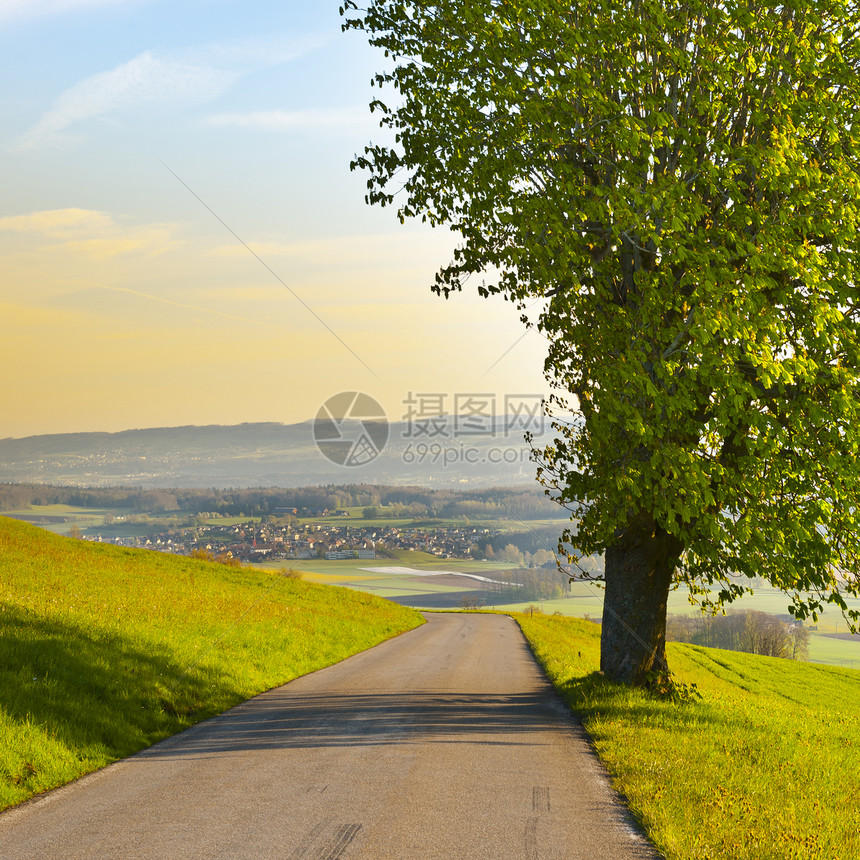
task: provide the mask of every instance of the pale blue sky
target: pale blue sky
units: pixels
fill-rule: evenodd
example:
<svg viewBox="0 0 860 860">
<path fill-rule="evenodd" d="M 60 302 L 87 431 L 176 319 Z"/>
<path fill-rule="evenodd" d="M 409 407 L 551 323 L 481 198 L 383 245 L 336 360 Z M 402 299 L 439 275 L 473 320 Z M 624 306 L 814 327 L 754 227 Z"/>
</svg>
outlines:
<svg viewBox="0 0 860 860">
<path fill-rule="evenodd" d="M 543 342 L 533 331 L 490 369 L 524 331 L 511 304 L 464 295 L 445 302 L 428 290 L 437 266 L 446 262 L 456 239 L 448 232 L 399 225 L 391 210 L 372 210 L 363 203 L 364 176 L 349 173 L 349 160 L 367 141 L 383 139 L 367 109 L 370 77 L 382 61 L 356 33 L 341 34 L 337 2 L 256 2 L 146 2 L 142 0 L 0 0 L 0 59 L 6 84 L 0 132 L 3 191 L 0 213 L 0 244 L 4 273 L 0 288 L 0 341 L 7 369 L 0 383 L 0 437 L 178 424 L 306 420 L 329 394 L 358 388 L 378 397 L 392 418 L 399 418 L 408 392 L 540 393 Z M 183 185 L 183 181 L 284 280 L 284 288 Z"/>
</svg>

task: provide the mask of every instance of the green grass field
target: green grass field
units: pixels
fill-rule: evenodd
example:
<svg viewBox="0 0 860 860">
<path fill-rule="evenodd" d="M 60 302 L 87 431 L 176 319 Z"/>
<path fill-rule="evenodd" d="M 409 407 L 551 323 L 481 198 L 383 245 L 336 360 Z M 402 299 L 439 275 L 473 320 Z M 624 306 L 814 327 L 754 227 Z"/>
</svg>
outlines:
<svg viewBox="0 0 860 860">
<path fill-rule="evenodd" d="M 512 531 L 529 530 L 550 526 L 558 526 L 560 531 L 567 522 L 567 518 L 563 516 L 523 521 L 510 517 L 468 517 L 464 515 L 444 518 L 383 516 L 365 519 L 363 515 L 364 506 L 352 506 L 340 509 L 347 512 L 348 516 L 335 515 L 298 518 L 301 524 L 342 524 L 351 526 L 390 527 L 401 529 L 421 528 L 425 529 L 468 526 Z"/>
<path fill-rule="evenodd" d="M 516 617 L 549 677 L 582 720 L 615 784 L 667 860 L 857 860 L 860 852 L 860 672 L 677 644 L 667 647 L 670 667 L 682 683 L 697 685 L 703 699 L 677 704 L 605 682 L 599 674 L 599 626 L 579 619 L 537 615 Z"/>
<path fill-rule="evenodd" d="M 839 640 L 812 633 L 810 637 L 809 646 L 809 660 L 822 663 L 860 670 L 860 641 L 856 637 L 853 641 Z"/>
<path fill-rule="evenodd" d="M 325 587 L 268 571 L 240 569 L 170 555 L 70 540 L 0 516 L 0 810 L 116 760 L 273 686 L 337 661 L 421 623 L 420 614 L 358 591 Z"/>
<path fill-rule="evenodd" d="M 220 526 L 224 526 L 237 525 L 251 523 L 258 523 L 262 521 L 262 517 L 247 517 L 230 516 L 226 517 L 209 518 L 205 520 L 205 525 Z"/>
<path fill-rule="evenodd" d="M 130 522 L 119 519 L 106 525 L 105 516 L 110 515 L 116 518 L 137 517 L 142 513 L 130 508 L 85 508 L 64 504 L 53 504 L 6 512 L 2 515 L 24 520 L 56 534 L 68 535 L 73 527 L 79 528 L 84 535 L 94 537 L 100 535 L 106 539 L 144 536 L 176 526 L 177 518 L 184 519 L 187 515 L 180 512 L 149 514 L 144 522 Z M 229 520 L 217 520 L 218 524 L 228 524 Z M 249 518 L 242 518 L 240 522 L 247 522 Z"/>
</svg>

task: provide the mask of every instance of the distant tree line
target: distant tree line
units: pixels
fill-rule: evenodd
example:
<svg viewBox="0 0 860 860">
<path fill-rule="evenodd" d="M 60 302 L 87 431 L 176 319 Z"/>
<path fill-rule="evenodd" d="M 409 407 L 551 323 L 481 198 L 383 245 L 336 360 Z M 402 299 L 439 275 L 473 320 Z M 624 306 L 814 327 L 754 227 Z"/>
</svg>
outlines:
<svg viewBox="0 0 860 860">
<path fill-rule="evenodd" d="M 91 488 L 30 484 L 0 484 L 0 512 L 27 508 L 33 505 L 66 504 L 84 508 L 124 508 L 142 512 L 214 513 L 229 516 L 265 516 L 273 513 L 276 508 L 295 507 L 300 511 L 338 510 L 349 507 L 384 508 L 384 515 L 427 519 L 486 518 L 531 520 L 563 515 L 563 511 L 537 488 L 501 488 L 489 490 L 456 490 L 359 484 L 292 488 L 208 489 L 186 488 L 145 489 L 124 487 L 108 488 Z"/>
<path fill-rule="evenodd" d="M 500 604 L 511 603 L 519 603 L 529 601 L 559 599 L 569 592 L 569 578 L 555 568 L 525 568 L 527 569 L 495 570 L 486 575 L 496 581 L 486 584 L 487 602 Z"/>
<path fill-rule="evenodd" d="M 533 555 L 541 551 L 548 552 L 554 559 L 564 522 L 560 521 L 558 526 L 541 526 L 497 535 L 480 537 L 476 542 L 481 557 L 500 560 L 506 560 L 503 555 L 508 546 L 512 544 L 522 554 L 528 553 Z"/>
<path fill-rule="evenodd" d="M 768 613 L 754 610 L 734 611 L 726 616 L 670 616 L 667 622 L 667 638 L 674 641 L 690 643 L 703 646 L 790 659 L 805 659 L 808 655 L 809 631 L 800 624 Z"/>
</svg>

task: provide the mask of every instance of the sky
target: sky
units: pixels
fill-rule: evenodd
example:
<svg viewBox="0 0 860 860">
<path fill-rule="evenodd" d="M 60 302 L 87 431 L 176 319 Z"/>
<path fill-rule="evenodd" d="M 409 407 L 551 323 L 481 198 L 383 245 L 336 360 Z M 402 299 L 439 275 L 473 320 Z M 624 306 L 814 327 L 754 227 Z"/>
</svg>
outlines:
<svg viewBox="0 0 860 860">
<path fill-rule="evenodd" d="M 415 223 L 400 224 L 393 211 L 365 205 L 365 176 L 349 171 L 349 161 L 369 143 L 387 140 L 366 107 L 376 94 L 369 81 L 385 60 L 357 32 L 342 33 L 336 0 L 0 0 L 0 64 L 5 82 L 0 123 L 0 260 L 0 437 L 182 425 L 308 421 L 327 398 L 342 391 L 362 391 L 377 399 L 391 421 L 402 419 L 420 394 L 450 412 L 457 396 L 493 395 L 499 412 L 507 396 L 544 394 L 542 336 L 525 329 L 514 306 L 498 297 L 482 300 L 475 289 L 444 300 L 429 290 L 436 270 L 450 259 L 457 235 Z"/>
</svg>

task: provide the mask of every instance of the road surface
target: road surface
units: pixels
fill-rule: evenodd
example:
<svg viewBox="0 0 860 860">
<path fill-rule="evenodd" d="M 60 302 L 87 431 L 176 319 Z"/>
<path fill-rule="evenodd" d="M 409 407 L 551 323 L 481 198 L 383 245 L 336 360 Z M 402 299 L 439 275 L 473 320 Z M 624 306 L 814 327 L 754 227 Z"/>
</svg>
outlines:
<svg viewBox="0 0 860 860">
<path fill-rule="evenodd" d="M 534 660 L 515 622 L 504 616 L 429 613 L 426 625 L 345 661 L 277 688 L 112 766 L 0 815 L 0 858 L 62 858 L 278 858 L 282 860 L 386 859 L 537 860 L 651 860 L 658 856 L 632 826 L 579 728 L 555 695 Z"/>
</svg>

